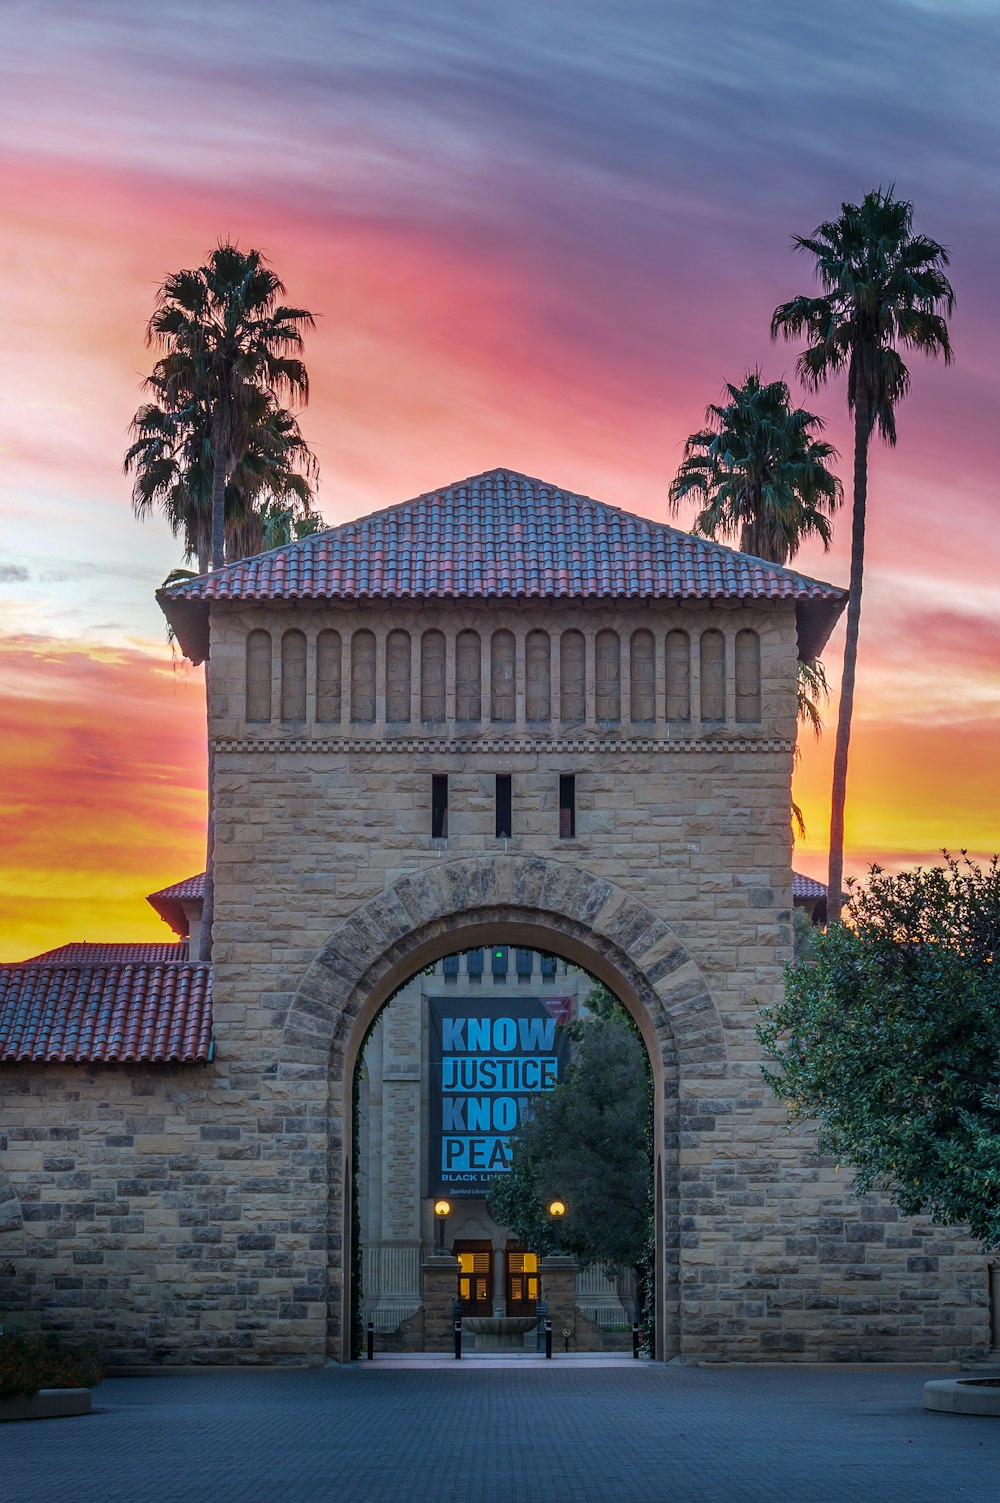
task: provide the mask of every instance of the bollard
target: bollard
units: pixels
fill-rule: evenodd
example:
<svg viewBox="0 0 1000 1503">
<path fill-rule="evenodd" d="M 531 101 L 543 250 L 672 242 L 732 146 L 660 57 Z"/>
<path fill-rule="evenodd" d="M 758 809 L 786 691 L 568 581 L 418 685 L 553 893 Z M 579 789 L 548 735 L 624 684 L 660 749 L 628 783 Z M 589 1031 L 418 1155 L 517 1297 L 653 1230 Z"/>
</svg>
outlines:
<svg viewBox="0 0 1000 1503">
<path fill-rule="evenodd" d="M 544 1329 L 545 1321 L 548 1315 L 548 1306 L 546 1300 L 540 1299 L 537 1305 L 537 1319 L 535 1337 L 535 1349 L 537 1354 L 542 1354 L 544 1350 Z"/>
<path fill-rule="evenodd" d="M 546 1319 L 545 1324 L 545 1359 L 552 1359 L 552 1327 L 551 1320 Z"/>
<path fill-rule="evenodd" d="M 367 1324 L 367 1361 L 374 1361 L 374 1338 L 375 1334 L 374 1321 L 370 1319 Z"/>
<path fill-rule="evenodd" d="M 454 1319 L 454 1359 L 459 1360 L 462 1356 L 462 1323 L 460 1315 Z"/>
<path fill-rule="evenodd" d="M 639 1358 L 641 1332 L 638 1323 L 633 1323 L 632 1328 L 632 1355 L 635 1360 Z"/>
</svg>

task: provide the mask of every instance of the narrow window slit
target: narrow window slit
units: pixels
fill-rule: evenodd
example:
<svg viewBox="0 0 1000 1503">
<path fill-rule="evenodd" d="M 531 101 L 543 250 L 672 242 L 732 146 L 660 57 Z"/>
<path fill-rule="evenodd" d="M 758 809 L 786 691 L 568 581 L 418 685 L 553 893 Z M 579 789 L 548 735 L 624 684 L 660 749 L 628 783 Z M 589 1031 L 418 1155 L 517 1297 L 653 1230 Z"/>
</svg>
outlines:
<svg viewBox="0 0 1000 1503">
<path fill-rule="evenodd" d="M 496 774 L 496 838 L 510 838 L 512 834 L 512 778 L 510 774 Z"/>
<path fill-rule="evenodd" d="M 432 774 L 432 805 L 431 820 L 432 826 L 431 833 L 433 839 L 446 839 L 448 835 L 448 774 Z"/>
<path fill-rule="evenodd" d="M 565 774 L 559 776 L 559 835 L 561 839 L 575 838 L 576 810 L 576 791 L 574 774 Z"/>
</svg>

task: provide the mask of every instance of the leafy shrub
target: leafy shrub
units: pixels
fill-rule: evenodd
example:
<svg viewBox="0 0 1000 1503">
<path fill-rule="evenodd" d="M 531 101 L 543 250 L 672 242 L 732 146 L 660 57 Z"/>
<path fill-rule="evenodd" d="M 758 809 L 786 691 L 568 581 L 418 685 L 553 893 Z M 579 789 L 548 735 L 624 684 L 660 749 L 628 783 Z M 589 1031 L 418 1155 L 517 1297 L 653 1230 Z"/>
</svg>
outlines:
<svg viewBox="0 0 1000 1503">
<path fill-rule="evenodd" d="M 812 959 L 787 967 L 784 1000 L 763 1012 L 756 1034 L 768 1057 L 763 1076 L 785 1106 L 790 1122 L 815 1121 L 820 1149 L 856 1169 L 855 1191 L 885 1190 L 905 1217 L 924 1213 L 940 1224 L 964 1224 L 988 1248 L 1000 1248 L 1000 856 L 981 867 L 963 855 L 960 861 L 945 854 L 944 865 L 888 875 L 875 865 L 866 885 L 852 892 L 846 923 L 814 935 Z"/>
<path fill-rule="evenodd" d="M 61 1351 L 53 1342 L 19 1332 L 0 1333 L 0 1396 L 32 1395 L 44 1388 L 62 1388 L 95 1387 L 102 1381 L 102 1374 L 97 1358 L 91 1353 Z"/>
</svg>

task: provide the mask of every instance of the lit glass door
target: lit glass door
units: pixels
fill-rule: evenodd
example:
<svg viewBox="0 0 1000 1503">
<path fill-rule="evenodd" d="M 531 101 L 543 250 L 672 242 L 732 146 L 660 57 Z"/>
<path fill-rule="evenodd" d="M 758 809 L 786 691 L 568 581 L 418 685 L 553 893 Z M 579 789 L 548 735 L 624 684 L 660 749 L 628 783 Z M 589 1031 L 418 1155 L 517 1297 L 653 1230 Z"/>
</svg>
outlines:
<svg viewBox="0 0 1000 1503">
<path fill-rule="evenodd" d="M 506 1249 L 505 1258 L 507 1313 L 511 1316 L 536 1316 L 539 1290 L 538 1263 L 537 1255 L 525 1250 L 522 1244 L 512 1243 Z"/>
<path fill-rule="evenodd" d="M 488 1241 L 464 1242 L 456 1242 L 454 1252 L 460 1264 L 459 1283 L 459 1293 L 463 1315 L 472 1316 L 493 1315 L 493 1292 L 492 1245 Z"/>
</svg>

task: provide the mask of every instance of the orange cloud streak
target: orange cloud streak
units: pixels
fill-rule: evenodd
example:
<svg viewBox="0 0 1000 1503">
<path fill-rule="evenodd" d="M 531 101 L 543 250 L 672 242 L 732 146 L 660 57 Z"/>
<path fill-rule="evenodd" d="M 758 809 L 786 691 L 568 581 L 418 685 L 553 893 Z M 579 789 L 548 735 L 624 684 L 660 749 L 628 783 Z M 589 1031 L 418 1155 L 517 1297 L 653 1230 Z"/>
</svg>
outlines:
<svg viewBox="0 0 1000 1503">
<path fill-rule="evenodd" d="M 997 720 L 967 720 L 925 726 L 858 719 L 852 737 L 845 839 L 845 874 L 862 878 L 872 861 L 894 870 L 919 863 L 937 863 L 942 849 L 966 849 L 981 859 L 1000 849 L 1000 801 L 997 796 L 996 774 Z M 803 755 L 794 790 L 807 822 L 807 836 L 797 841 L 794 863 L 800 870 L 825 881 L 835 715 L 830 714 L 828 730 L 819 745 L 803 739 Z"/>
<path fill-rule="evenodd" d="M 156 285 L 166 270 L 197 263 L 221 233 L 265 247 L 292 295 L 322 315 L 307 352 L 315 396 L 302 424 L 324 468 L 320 507 L 331 524 L 496 464 L 508 464 L 659 518 L 684 435 L 699 424 L 705 405 L 756 351 L 772 371 L 791 370 L 792 351 L 767 352 L 766 316 L 776 297 L 762 294 L 757 346 L 719 310 L 715 338 L 702 337 L 700 306 L 650 302 L 640 281 L 631 306 L 621 267 L 602 267 L 595 283 L 580 272 L 586 247 L 567 246 L 546 266 L 527 225 L 492 241 L 455 222 L 353 217 L 332 203 L 81 164 L 73 167 L 24 155 L 0 161 L 9 232 L 0 260 L 0 323 L 8 346 L 4 475 L 9 515 L 34 545 L 41 524 L 91 567 L 148 553 L 149 577 L 134 584 L 133 615 L 150 637 L 158 627 L 151 589 L 178 560 L 175 543 L 131 522 L 120 457 L 149 356 L 141 341 Z M 0 698 L 6 765 L 0 805 L 6 838 L 0 878 L 0 956 L 11 960 L 71 939 L 153 939 L 167 933 L 142 896 L 202 866 L 204 832 L 204 710 L 201 674 L 174 674 L 164 650 L 101 645 L 97 628 L 78 646 L 45 634 L 44 602 L 36 602 L 40 636 L 10 638 L 0 650 Z M 850 773 L 847 870 L 860 873 L 871 858 L 896 865 L 932 857 L 939 846 L 1000 849 L 1000 812 L 995 789 L 997 621 L 961 616 L 966 579 L 993 577 L 998 535 L 987 525 L 992 499 L 970 482 L 942 530 L 938 487 L 945 446 L 922 438 L 915 396 L 903 418 L 900 450 L 874 453 L 869 562 L 858 709 Z M 806 744 L 796 788 L 810 827 L 796 854 L 797 867 L 823 877 L 835 711 L 821 744 Z M 823 577 L 846 580 L 849 525 L 844 517 L 830 558 L 807 549 L 796 563 Z M 921 571 L 935 575 L 936 600 L 901 623 L 893 598 L 901 578 L 919 595 Z M 841 391 L 824 398 L 834 440 L 850 454 Z M 31 515 L 30 486 L 47 497 L 43 516 Z M 837 677 L 841 634 L 827 656 Z M 784 265 L 780 296 L 798 284 Z M 932 469 L 922 488 L 911 480 L 922 464 Z"/>
<path fill-rule="evenodd" d="M 14 635 L 0 644 L 0 722 L 4 726 L 5 770 L 0 795 L 0 816 L 5 836 L 0 885 L 0 958 L 10 962 L 70 940 L 167 940 L 171 935 L 143 899 L 148 892 L 201 868 L 204 858 L 204 693 L 201 673 L 172 669 L 166 648 L 160 653 L 135 648 L 113 649 Z"/>
</svg>

